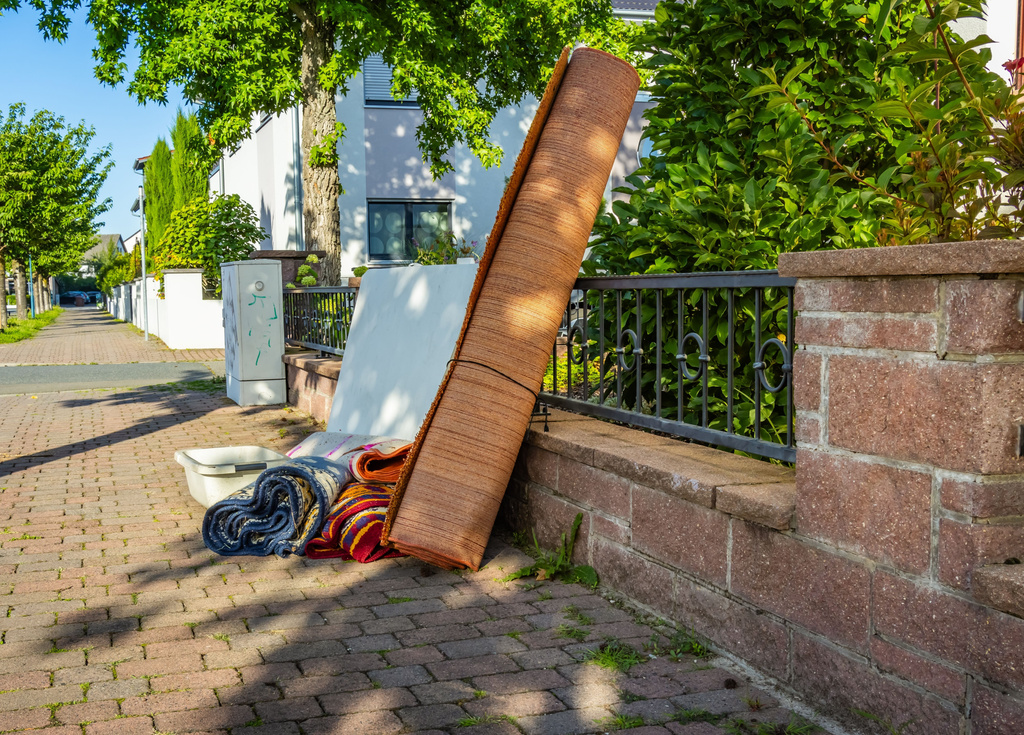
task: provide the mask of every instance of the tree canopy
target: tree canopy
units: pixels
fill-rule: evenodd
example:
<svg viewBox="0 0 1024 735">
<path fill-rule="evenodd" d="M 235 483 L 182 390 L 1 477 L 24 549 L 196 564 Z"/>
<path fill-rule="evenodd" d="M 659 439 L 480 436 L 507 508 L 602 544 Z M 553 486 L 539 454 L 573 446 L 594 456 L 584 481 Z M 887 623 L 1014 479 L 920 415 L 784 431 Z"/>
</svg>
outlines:
<svg viewBox="0 0 1024 735">
<path fill-rule="evenodd" d="M 5 118 L 0 119 L 0 271 L 5 260 L 11 258 L 22 261 L 33 255 L 38 272 L 43 276 L 56 275 L 78 267 L 81 257 L 94 243 L 100 222 L 95 219 L 110 208 L 110 199 L 99 200 L 99 190 L 112 165 L 110 146 L 89 152 L 94 130 L 82 123 L 73 126 L 66 124 L 63 118 L 43 109 L 26 121 L 24 104 L 16 103 L 10 107 Z"/>
<path fill-rule="evenodd" d="M 327 278 L 337 279 L 340 242 L 337 199 L 340 192 L 336 147 L 343 131 L 336 118 L 335 93 L 346 93 L 368 55 L 379 54 L 393 68 L 394 92 L 403 97 L 415 87 L 424 119 L 417 132 L 420 148 L 436 177 L 452 169 L 447 154 L 456 144 L 464 144 L 488 167 L 501 161 L 501 148 L 488 137 L 496 112 L 542 91 L 561 47 L 580 41 L 622 54 L 634 29 L 612 17 L 610 0 L 249 0 L 170 0 L 160 3 L 140 3 L 133 0 L 87 0 L 88 20 L 97 33 L 96 74 L 102 81 L 115 85 L 127 80 L 126 53 L 137 45 L 141 61 L 128 82 L 128 90 L 137 100 L 166 102 L 169 85 L 180 85 L 186 99 L 196 105 L 198 119 L 218 148 L 232 148 L 249 136 L 256 113 L 280 113 L 303 103 L 303 181 L 307 247 L 328 250 Z M 82 0 L 31 0 L 40 13 L 40 27 L 46 36 L 60 40 L 66 37 L 70 13 L 84 4 Z M 18 8 L 23 0 L 0 0 L 0 10 Z"/>
</svg>

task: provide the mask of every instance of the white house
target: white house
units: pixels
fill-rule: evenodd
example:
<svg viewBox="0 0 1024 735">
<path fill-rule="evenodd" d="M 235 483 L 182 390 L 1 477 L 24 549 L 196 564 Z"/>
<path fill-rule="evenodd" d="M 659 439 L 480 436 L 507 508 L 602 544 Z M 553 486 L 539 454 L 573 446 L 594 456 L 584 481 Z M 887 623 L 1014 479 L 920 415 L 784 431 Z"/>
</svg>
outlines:
<svg viewBox="0 0 1024 735">
<path fill-rule="evenodd" d="M 96 274 L 95 270 L 90 261 L 94 258 L 105 252 L 112 243 L 120 254 L 127 252 L 126 245 L 120 234 L 100 234 L 97 243 L 84 253 L 80 261 L 79 274 L 80 277 L 94 277 Z"/>
<path fill-rule="evenodd" d="M 379 58 L 367 60 L 362 73 L 350 82 L 351 93 L 336 101 L 337 118 L 347 129 L 339 150 L 339 171 L 343 193 L 339 199 L 342 248 L 342 277 L 359 265 L 385 265 L 409 262 L 412 238 L 422 242 L 444 229 L 482 245 L 493 222 L 504 186 L 536 110 L 537 100 L 502 110 L 493 123 L 490 136 L 504 148 L 503 165 L 486 170 L 468 149 L 459 145 L 448 154 L 455 170 L 435 182 L 417 147 L 415 132 L 423 116 L 413 97 L 401 100 L 391 98 L 391 71 Z M 210 193 L 237 193 L 254 207 L 268 236 L 261 244 L 261 250 L 304 250 L 300 161 L 300 110 L 296 107 L 286 113 L 254 120 L 253 135 L 236 151 L 223 157 L 210 176 Z M 643 112 L 650 104 L 645 93 L 638 96 L 609 184 L 608 196 L 636 167 Z M 613 0 L 616 15 L 640 23 L 652 19 L 657 0 Z"/>
</svg>

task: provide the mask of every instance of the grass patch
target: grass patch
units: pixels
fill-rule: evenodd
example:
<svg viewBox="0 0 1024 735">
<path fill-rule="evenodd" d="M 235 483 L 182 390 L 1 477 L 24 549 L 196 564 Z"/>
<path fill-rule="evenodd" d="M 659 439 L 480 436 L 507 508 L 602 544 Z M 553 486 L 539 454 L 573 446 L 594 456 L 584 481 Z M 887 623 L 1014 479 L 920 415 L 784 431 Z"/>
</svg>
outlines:
<svg viewBox="0 0 1024 735">
<path fill-rule="evenodd" d="M 588 635 L 588 632 L 579 628 L 566 624 L 561 624 L 555 630 L 559 637 L 572 639 L 582 643 Z"/>
<path fill-rule="evenodd" d="M 222 641 L 228 643 L 230 642 L 230 635 L 223 633 L 216 633 L 211 636 L 214 639 Z"/>
<path fill-rule="evenodd" d="M 403 603 L 410 602 L 415 599 L 411 597 L 396 597 L 394 598 L 388 598 L 388 604 L 398 604 Z"/>
<path fill-rule="evenodd" d="M 591 625 L 594 623 L 594 619 L 581 612 L 578 607 L 573 604 L 562 609 L 562 612 L 570 619 L 580 625 Z"/>
<path fill-rule="evenodd" d="M 625 730 L 644 726 L 645 722 L 641 716 L 634 716 L 623 714 L 616 714 L 612 716 L 595 721 L 609 731 L 614 731 Z"/>
<path fill-rule="evenodd" d="M 697 708 L 699 709 L 683 709 L 679 710 L 673 715 L 671 719 L 683 724 L 702 722 L 715 725 L 724 718 L 724 715 L 714 714 L 706 710 Z"/>
<path fill-rule="evenodd" d="M 657 656 L 666 656 L 673 661 L 678 661 L 685 657 L 690 656 L 700 659 L 708 659 L 714 657 L 713 653 L 705 643 L 693 630 L 682 629 L 675 631 L 670 641 L 666 646 L 661 646 L 658 635 L 652 635 L 651 639 L 643 648 Z"/>
<path fill-rule="evenodd" d="M 720 724 L 727 735 L 809 735 L 820 730 L 817 726 L 792 714 L 789 724 L 765 723 L 752 723 L 738 717 Z M 893 730 L 899 735 L 901 731 Z"/>
<path fill-rule="evenodd" d="M 152 387 L 155 390 L 174 392 L 190 391 L 211 394 L 221 394 L 226 392 L 226 377 L 222 376 L 215 376 L 205 379 L 160 384 Z"/>
<path fill-rule="evenodd" d="M 514 717 L 507 715 L 488 715 L 486 716 L 474 716 L 461 719 L 456 723 L 458 727 L 467 727 L 505 722 L 515 725 L 516 721 Z"/>
<path fill-rule="evenodd" d="M 26 533 L 21 536 L 10 540 L 16 541 L 31 540 L 38 540 L 42 537 Z"/>
<path fill-rule="evenodd" d="M 868 711 L 854 708 L 853 712 L 857 715 L 863 718 L 874 722 L 880 725 L 888 735 L 901 735 L 915 720 L 911 719 L 904 722 L 899 725 L 895 725 L 889 721 L 882 718 Z"/>
<path fill-rule="evenodd" d="M 644 660 L 640 653 L 631 647 L 615 639 L 610 639 L 601 644 L 598 648 L 587 652 L 584 659 L 586 661 L 602 667 L 619 671 L 625 673 L 633 666 L 639 664 Z"/>
<path fill-rule="evenodd" d="M 41 329 L 53 323 L 64 310 L 56 306 L 49 311 L 38 314 L 36 318 L 21 320 L 13 317 L 9 319 L 8 327 L 0 332 L 0 344 L 9 344 L 32 338 Z"/>
</svg>

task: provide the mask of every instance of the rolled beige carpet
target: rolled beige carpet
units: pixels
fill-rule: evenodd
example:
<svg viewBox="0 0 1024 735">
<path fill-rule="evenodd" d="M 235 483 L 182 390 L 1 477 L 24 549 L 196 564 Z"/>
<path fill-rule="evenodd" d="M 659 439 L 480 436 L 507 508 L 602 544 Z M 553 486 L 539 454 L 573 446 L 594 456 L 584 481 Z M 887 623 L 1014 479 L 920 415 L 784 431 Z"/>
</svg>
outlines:
<svg viewBox="0 0 1024 735">
<path fill-rule="evenodd" d="M 575 51 L 567 65 L 565 52 L 556 68 L 514 170 L 480 266 L 456 354 L 406 463 L 388 514 L 385 538 L 394 548 L 446 568 L 466 567 L 478 569 L 525 433 L 568 297 L 577 277 L 589 236 L 640 82 L 631 65 L 602 51 L 584 48 Z"/>
</svg>

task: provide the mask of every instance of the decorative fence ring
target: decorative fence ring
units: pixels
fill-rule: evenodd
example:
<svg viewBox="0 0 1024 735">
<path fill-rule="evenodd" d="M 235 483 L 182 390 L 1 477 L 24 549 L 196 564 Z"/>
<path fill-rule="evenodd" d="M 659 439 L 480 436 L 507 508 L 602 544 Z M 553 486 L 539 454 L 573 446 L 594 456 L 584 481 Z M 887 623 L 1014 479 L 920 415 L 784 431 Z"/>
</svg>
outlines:
<svg viewBox="0 0 1024 735">
<path fill-rule="evenodd" d="M 637 335 L 631 330 L 623 330 L 619 337 L 619 343 L 615 351 L 618 357 L 618 368 L 623 371 L 632 370 L 637 366 L 637 361 L 642 358 L 642 350 L 639 349 Z M 631 345 L 631 351 L 634 357 L 633 364 L 627 365 L 625 361 L 625 349 L 622 343 L 623 337 L 628 337 Z"/>
<path fill-rule="evenodd" d="M 573 349 L 573 344 L 575 336 L 580 336 L 581 340 L 580 347 L 585 348 L 586 344 L 586 338 L 585 323 L 580 318 L 571 323 L 567 336 L 567 347 L 570 359 L 573 364 L 582 365 L 584 361 L 584 349 L 580 350 L 578 360 Z"/>
<path fill-rule="evenodd" d="M 680 344 L 681 354 L 677 354 L 675 357 L 680 373 L 686 382 L 690 382 L 701 378 L 706 370 L 709 358 L 706 352 L 704 342 L 699 334 L 692 332 L 684 336 Z M 686 361 L 687 357 L 685 347 L 687 341 L 691 339 L 696 342 L 699 349 L 699 355 L 698 359 L 700 364 L 697 371 L 692 373 L 689 370 Z"/>
<path fill-rule="evenodd" d="M 790 350 L 782 341 L 776 338 L 770 338 L 761 345 L 758 355 L 758 361 L 752 364 L 763 388 L 773 394 L 778 392 L 789 384 L 792 365 Z M 768 346 L 776 346 L 782 354 L 783 362 L 781 369 L 783 375 L 777 386 L 770 385 L 765 375 L 766 369 L 765 354 Z"/>
</svg>

